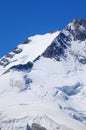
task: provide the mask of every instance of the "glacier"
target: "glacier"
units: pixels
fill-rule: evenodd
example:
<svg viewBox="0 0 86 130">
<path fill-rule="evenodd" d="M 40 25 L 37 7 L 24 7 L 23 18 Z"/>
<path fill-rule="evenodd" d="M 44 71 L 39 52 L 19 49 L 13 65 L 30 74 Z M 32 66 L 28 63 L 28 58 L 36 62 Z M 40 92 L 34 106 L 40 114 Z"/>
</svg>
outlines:
<svg viewBox="0 0 86 130">
<path fill-rule="evenodd" d="M 27 38 L 24 43 L 19 45 L 6 55 L 0 59 L 0 129 L 3 130 L 86 130 L 86 72 L 86 20 L 75 19 L 67 25 L 62 31 L 56 31 L 52 33 L 48 33 L 43 35 L 37 35 Z"/>
</svg>

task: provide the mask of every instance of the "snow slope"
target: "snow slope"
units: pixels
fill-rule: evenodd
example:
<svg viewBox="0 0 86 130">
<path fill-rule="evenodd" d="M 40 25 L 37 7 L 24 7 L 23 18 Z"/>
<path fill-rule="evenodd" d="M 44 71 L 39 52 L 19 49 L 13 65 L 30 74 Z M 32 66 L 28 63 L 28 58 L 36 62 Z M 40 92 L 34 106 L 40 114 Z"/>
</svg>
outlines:
<svg viewBox="0 0 86 130">
<path fill-rule="evenodd" d="M 53 33 L 49 33 L 42 35 L 36 35 L 28 38 L 24 43 L 19 45 L 15 48 L 14 47 L 13 51 L 1 58 L 0 63 L 0 74 L 1 74 L 6 70 L 10 68 L 12 66 L 19 64 L 24 64 L 28 62 L 28 61 L 32 61 L 32 63 L 35 59 L 36 58 L 42 54 L 47 47 L 48 46 L 49 46 L 54 39 L 59 33 L 59 31 L 57 31 Z"/>
<path fill-rule="evenodd" d="M 14 56 L 10 58 L 8 64 L 5 64 L 8 58 L 7 56 L 3 57 L 0 63 L 1 63 L 0 72 L 1 70 L 0 83 L 0 124 L 1 130 L 26 130 L 31 129 L 33 130 L 38 128 L 40 130 L 79 130 L 86 130 L 86 72 L 86 33 L 86 20 L 80 20 L 76 19 L 67 25 L 60 33 L 56 32 L 51 34 L 46 34 L 42 36 L 37 35 L 26 40 L 25 43 L 20 45 L 15 49 L 8 54 L 14 54 Z M 29 62 L 32 62 L 32 67 L 31 65 Z M 6 60 L 2 60 L 4 58 Z"/>
</svg>

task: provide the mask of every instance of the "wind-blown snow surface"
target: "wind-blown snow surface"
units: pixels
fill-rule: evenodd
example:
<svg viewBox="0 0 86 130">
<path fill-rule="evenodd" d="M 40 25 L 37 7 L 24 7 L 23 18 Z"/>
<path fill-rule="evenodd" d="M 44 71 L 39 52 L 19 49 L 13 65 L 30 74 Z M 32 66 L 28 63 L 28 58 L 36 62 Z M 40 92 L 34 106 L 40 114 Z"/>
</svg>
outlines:
<svg viewBox="0 0 86 130">
<path fill-rule="evenodd" d="M 56 32 L 51 34 L 46 34 L 42 36 L 37 35 L 28 39 L 25 43 L 20 45 L 12 52 L 10 52 L 11 56 L 9 58 L 9 55 L 2 58 L 0 63 L 1 63 L 0 72 L 1 70 L 0 83 L 0 124 L 1 130 L 27 130 L 31 128 L 35 130 L 33 127 L 35 122 L 36 125 L 40 124 L 40 130 L 42 130 L 42 126 L 46 130 L 86 130 L 86 81 L 85 76 L 86 78 L 85 49 L 85 42 L 86 44 L 85 36 L 80 38 L 80 37 L 76 36 L 83 33 L 82 32 L 86 30 L 81 21 L 76 20 L 71 23 L 60 33 Z M 26 66 L 29 61 L 34 65 L 32 66 L 29 65 L 28 70 Z M 79 29 L 77 34 L 76 33 L 76 24 Z"/>
</svg>

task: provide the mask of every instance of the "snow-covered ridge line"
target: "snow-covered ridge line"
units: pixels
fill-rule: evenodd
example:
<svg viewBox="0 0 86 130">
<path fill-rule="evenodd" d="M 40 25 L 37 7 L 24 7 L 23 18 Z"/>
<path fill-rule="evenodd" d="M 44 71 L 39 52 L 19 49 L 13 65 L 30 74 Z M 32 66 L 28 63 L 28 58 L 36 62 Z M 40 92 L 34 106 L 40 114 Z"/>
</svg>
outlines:
<svg viewBox="0 0 86 130">
<path fill-rule="evenodd" d="M 36 35 L 28 38 L 24 43 L 25 44 L 21 44 L 17 46 L 17 47 L 13 49 L 14 50 L 5 56 L 1 58 L 0 63 L 0 69 L 3 73 L 4 71 L 5 70 L 6 70 L 15 65 L 21 64 L 25 64 L 29 62 L 29 61 L 33 62 L 38 56 L 42 54 L 47 47 L 48 46 L 50 45 L 53 40 L 59 33 L 59 31 L 56 31 L 58 32 L 43 34 L 45 35 Z"/>
</svg>

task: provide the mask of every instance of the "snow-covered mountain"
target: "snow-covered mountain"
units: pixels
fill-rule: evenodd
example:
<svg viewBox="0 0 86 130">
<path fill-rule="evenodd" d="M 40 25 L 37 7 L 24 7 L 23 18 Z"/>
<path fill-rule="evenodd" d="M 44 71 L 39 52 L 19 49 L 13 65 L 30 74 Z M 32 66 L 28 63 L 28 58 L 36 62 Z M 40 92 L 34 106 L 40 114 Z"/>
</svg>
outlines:
<svg viewBox="0 0 86 130">
<path fill-rule="evenodd" d="M 13 51 L 1 58 L 0 63 L 0 126 L 1 130 L 86 130 L 86 20 L 75 19 L 70 23 L 61 31 L 57 31 L 52 33 L 48 33 L 44 35 L 37 35 L 29 38 L 22 44 L 17 46 Z"/>
</svg>

